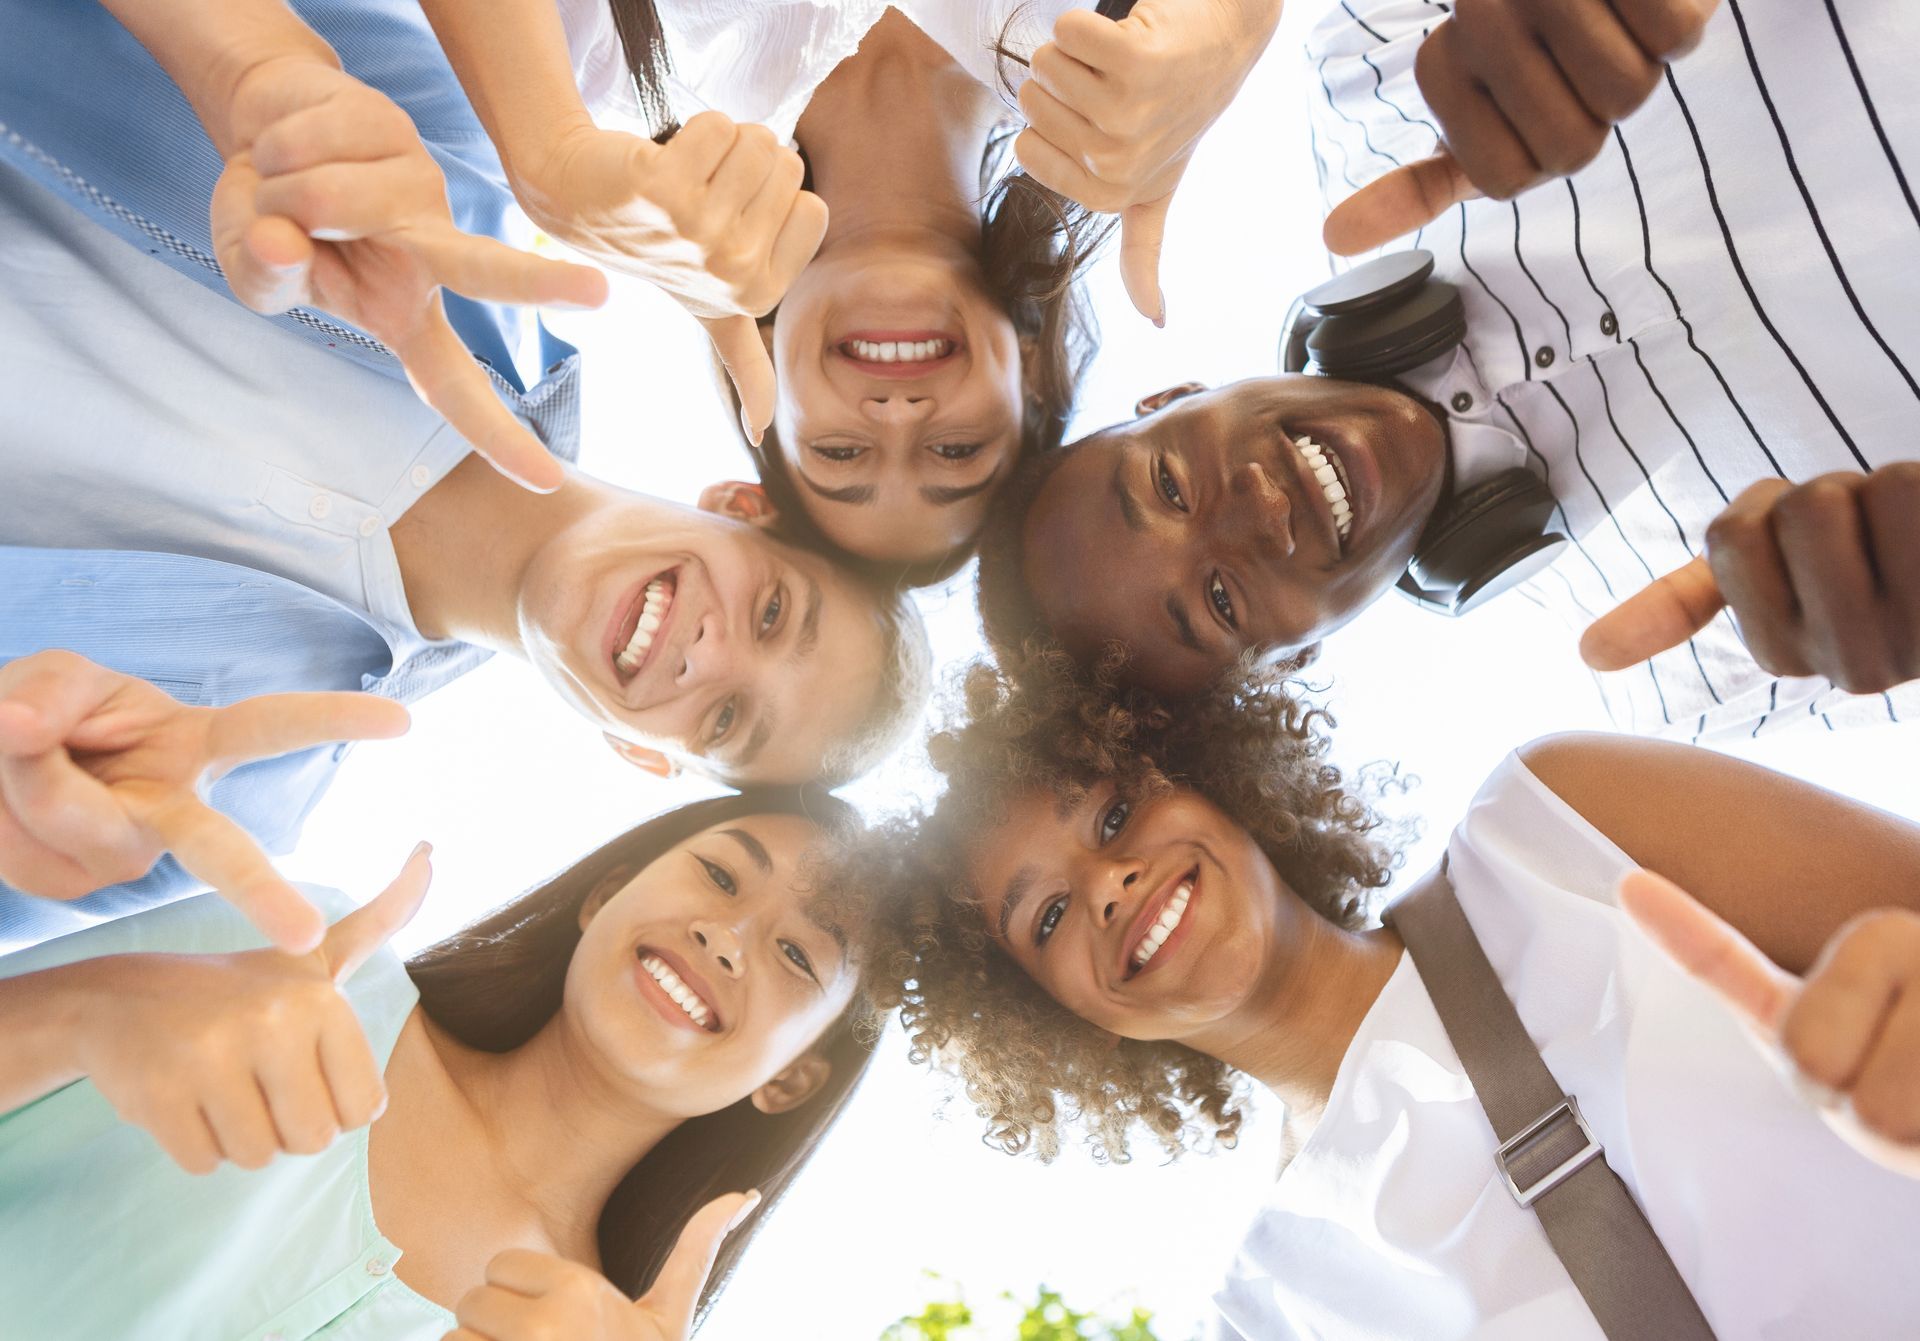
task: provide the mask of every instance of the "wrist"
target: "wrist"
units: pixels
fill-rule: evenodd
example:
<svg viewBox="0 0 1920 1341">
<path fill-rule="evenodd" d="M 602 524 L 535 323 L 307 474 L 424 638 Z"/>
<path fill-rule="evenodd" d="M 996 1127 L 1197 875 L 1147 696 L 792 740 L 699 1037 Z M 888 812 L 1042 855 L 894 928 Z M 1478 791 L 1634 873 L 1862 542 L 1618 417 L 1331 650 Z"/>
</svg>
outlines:
<svg viewBox="0 0 1920 1341">
<path fill-rule="evenodd" d="M 500 147 L 502 166 L 518 203 L 536 227 L 564 242 L 573 229 L 568 201 L 573 193 L 568 189 L 569 167 L 581 145 L 602 133 L 582 107 L 577 117 L 571 115 L 546 121 L 513 139 L 511 147 Z"/>
</svg>

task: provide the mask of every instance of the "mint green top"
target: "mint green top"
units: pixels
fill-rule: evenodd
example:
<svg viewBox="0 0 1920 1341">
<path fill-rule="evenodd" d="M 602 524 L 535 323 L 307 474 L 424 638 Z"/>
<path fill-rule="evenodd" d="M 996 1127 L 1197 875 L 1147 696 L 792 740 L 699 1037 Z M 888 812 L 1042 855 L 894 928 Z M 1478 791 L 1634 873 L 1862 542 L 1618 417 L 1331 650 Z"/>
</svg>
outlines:
<svg viewBox="0 0 1920 1341">
<path fill-rule="evenodd" d="M 83 1079 L 0 1117 L 0 1333 L 9 1341 L 259 1341 L 435 1341 L 456 1325 L 450 1313 L 413 1292 L 392 1273 L 401 1252 L 381 1235 L 372 1214 L 364 1127 L 312 1156 L 281 1155 L 257 1172 L 224 1165 L 212 1175 L 192 1176 L 175 1165 L 145 1131 L 120 1120 L 95 1087 Z M 209 953 L 259 947 L 265 941 L 226 902 L 203 894 L 0 957 L 0 978 L 109 954 L 138 951 Z M 397 956 L 383 948 L 344 987 L 383 1068 L 418 995 Z M 354 906 L 338 891 L 308 886 L 302 890 L 332 922 Z"/>
</svg>

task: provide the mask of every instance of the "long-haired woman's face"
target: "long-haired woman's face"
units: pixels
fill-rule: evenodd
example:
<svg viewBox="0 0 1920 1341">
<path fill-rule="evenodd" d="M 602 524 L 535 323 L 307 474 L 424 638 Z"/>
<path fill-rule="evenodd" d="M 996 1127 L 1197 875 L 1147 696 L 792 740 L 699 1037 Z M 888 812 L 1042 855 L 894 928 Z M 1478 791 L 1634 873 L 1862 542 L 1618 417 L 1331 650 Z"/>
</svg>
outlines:
<svg viewBox="0 0 1920 1341">
<path fill-rule="evenodd" d="M 1247 998 L 1269 964 L 1288 908 L 1301 907 L 1252 837 L 1217 807 L 1188 789 L 1130 801 L 1105 784 L 1068 807 L 1051 794 L 1038 792 L 1015 800 L 1003 821 L 979 837 L 971 849 L 967 869 L 989 931 L 999 947 L 1062 1006 L 1108 1032 L 1140 1040 L 1179 1039 L 1228 1015 Z"/>
<path fill-rule="evenodd" d="M 974 538 L 994 490 L 1011 473 L 1020 449 L 1023 405 L 1021 349 L 1011 320 L 985 289 L 976 259 L 918 238 L 897 243 L 877 239 L 851 256 L 840 253 L 814 261 L 784 298 L 775 321 L 774 350 L 779 390 L 775 424 L 786 467 L 809 515 L 831 541 L 862 557 L 887 562 L 934 561 Z"/>
<path fill-rule="evenodd" d="M 804 1055 L 849 1005 L 859 970 L 835 935 L 811 920 L 801 874 L 802 856 L 821 839 L 817 826 L 796 816 L 763 814 L 717 825 L 672 848 L 599 903 L 583 909 L 583 934 L 566 976 L 564 1010 L 595 1052 L 620 1079 L 648 1088 L 650 1102 L 689 1117 L 717 1111 L 757 1091 Z"/>
</svg>

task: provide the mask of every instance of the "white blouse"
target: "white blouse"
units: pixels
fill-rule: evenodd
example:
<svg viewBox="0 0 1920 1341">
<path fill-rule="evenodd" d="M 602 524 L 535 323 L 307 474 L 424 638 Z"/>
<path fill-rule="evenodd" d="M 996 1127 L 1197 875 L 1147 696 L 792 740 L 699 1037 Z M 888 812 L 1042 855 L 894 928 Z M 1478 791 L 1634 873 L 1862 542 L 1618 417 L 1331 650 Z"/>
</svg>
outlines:
<svg viewBox="0 0 1920 1341">
<path fill-rule="evenodd" d="M 1018 89 L 1025 68 L 996 54 L 997 43 L 1024 54 L 1045 43 L 1058 16 L 1068 9 L 1090 7 L 1093 0 L 898 0 L 890 6 L 886 0 L 656 0 L 674 72 L 668 94 L 676 119 L 684 120 L 704 110 L 718 110 L 738 121 L 764 123 L 786 141 L 816 88 L 838 64 L 852 54 L 889 7 L 896 8 L 944 48 L 962 68 L 990 87 Z M 607 0 L 557 0 L 582 96 L 595 115 L 637 116 L 639 108 Z"/>
<path fill-rule="evenodd" d="M 1920 1323 L 1920 1275 L 1912 1261 L 1920 1226 L 1920 1184 L 1885 1172 L 1842 1143 L 1778 1076 L 1727 1009 L 1650 947 L 1614 902 L 1614 886 L 1633 862 L 1510 755 L 1484 785 L 1449 843 L 1450 873 L 1460 902 L 1547 1065 L 1579 1105 L 1722 1341 L 1913 1336 Z M 1411 959 L 1404 956 L 1343 1057 L 1325 1115 L 1273 1188 L 1216 1299 L 1219 1337 L 1263 1341 L 1299 1337 L 1599 1341 L 1601 1334 L 1533 1216 L 1510 1197 L 1494 1168 L 1495 1139 Z"/>
</svg>

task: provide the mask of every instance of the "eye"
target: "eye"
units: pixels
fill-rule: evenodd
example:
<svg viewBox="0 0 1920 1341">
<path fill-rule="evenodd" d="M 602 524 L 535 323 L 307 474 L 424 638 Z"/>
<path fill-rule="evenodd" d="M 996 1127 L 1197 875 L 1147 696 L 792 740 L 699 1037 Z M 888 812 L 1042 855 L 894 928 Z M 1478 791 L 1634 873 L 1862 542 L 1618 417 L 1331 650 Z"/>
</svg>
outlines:
<svg viewBox="0 0 1920 1341">
<path fill-rule="evenodd" d="M 819 459 L 836 463 L 844 463 L 853 461 L 863 454 L 866 449 L 860 447 L 824 445 L 813 444 L 809 446 L 810 453 Z"/>
<path fill-rule="evenodd" d="M 1188 506 L 1182 493 L 1167 466 L 1165 458 L 1157 458 L 1155 465 L 1155 482 L 1158 490 L 1165 501 L 1182 512 L 1188 511 Z"/>
<path fill-rule="evenodd" d="M 1122 799 L 1116 799 L 1101 812 L 1098 823 L 1099 841 L 1105 843 L 1118 835 L 1124 828 L 1131 814 L 1131 803 Z"/>
<path fill-rule="evenodd" d="M 1230 627 L 1237 629 L 1237 621 L 1231 599 L 1219 574 L 1215 572 L 1210 578 L 1207 589 L 1207 597 L 1214 609 Z"/>
<path fill-rule="evenodd" d="M 804 949 L 794 942 L 783 940 L 777 942 L 783 954 L 817 984 L 819 980 Z"/>
<path fill-rule="evenodd" d="M 763 610 L 759 627 L 761 635 L 764 636 L 777 627 L 784 605 L 785 594 L 783 589 L 777 589 Z"/>
<path fill-rule="evenodd" d="M 1033 937 L 1035 946 L 1045 946 L 1064 915 L 1067 903 L 1065 895 L 1057 898 L 1043 909 L 1035 923 Z"/>
<path fill-rule="evenodd" d="M 963 461 L 971 458 L 984 449 L 985 443 L 950 443 L 932 445 L 927 449 L 944 460 L 951 461 Z"/>
<path fill-rule="evenodd" d="M 738 886 L 731 874 L 723 867 L 711 861 L 696 855 L 696 859 L 704 869 L 706 874 L 715 886 L 731 897 L 738 894 Z"/>
<path fill-rule="evenodd" d="M 736 701 L 729 699 L 716 716 L 708 736 L 708 746 L 717 744 L 724 739 L 733 726 L 738 716 Z"/>
</svg>

